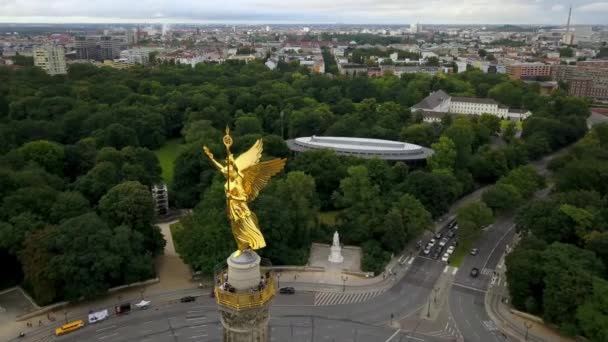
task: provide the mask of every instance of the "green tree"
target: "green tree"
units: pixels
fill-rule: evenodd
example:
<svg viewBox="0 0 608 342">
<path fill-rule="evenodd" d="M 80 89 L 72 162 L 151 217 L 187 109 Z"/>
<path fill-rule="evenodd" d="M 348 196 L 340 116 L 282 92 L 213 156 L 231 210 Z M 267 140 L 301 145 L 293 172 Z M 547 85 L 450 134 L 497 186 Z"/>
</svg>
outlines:
<svg viewBox="0 0 608 342">
<path fill-rule="evenodd" d="M 365 166 L 360 165 L 348 167 L 348 176 L 341 180 L 339 190 L 334 197 L 338 206 L 344 208 L 340 213 L 338 217 L 345 241 L 353 243 L 361 243 L 367 240 L 372 236 L 373 232 L 381 226 L 380 219 L 381 221 L 380 213 L 384 205 L 380 195 L 380 187 L 371 181 L 368 170 Z"/>
<path fill-rule="evenodd" d="M 469 241 L 477 238 L 480 233 L 482 228 L 492 223 L 494 220 L 493 212 L 484 202 L 480 201 L 474 202 L 460 208 L 457 212 L 457 221 L 459 225 L 459 232 L 462 240 Z"/>
<path fill-rule="evenodd" d="M 457 153 L 456 164 L 455 163 L 456 168 L 464 168 L 468 162 L 471 155 L 474 133 L 472 125 L 469 119 L 465 118 L 457 118 L 454 122 L 444 133 L 444 135 L 452 140 L 456 146 Z"/>
<path fill-rule="evenodd" d="M 449 138 L 445 136 L 441 136 L 439 141 L 431 145 L 432 150 L 433 149 L 434 153 L 427 161 L 432 171 L 441 170 L 445 170 L 449 172 L 453 172 L 453 170 L 457 155 L 456 147 L 453 141 Z"/>
<path fill-rule="evenodd" d="M 142 234 L 145 240 L 146 249 L 151 251 L 156 255 L 161 253 L 165 243 L 158 227 L 154 225 L 155 215 L 151 192 L 144 186 L 138 182 L 128 181 L 117 185 L 110 189 L 99 201 L 98 211 L 103 219 L 113 226 L 124 225 Z"/>
<path fill-rule="evenodd" d="M 288 173 L 286 178 L 273 181 L 261 194 L 259 199 L 254 202 L 254 208 L 266 239 L 273 242 L 268 247 L 262 251 L 262 255 L 271 259 L 273 263 L 290 265 L 297 264 L 305 264 L 308 259 L 308 253 L 312 235 L 317 227 L 318 201 L 315 190 L 315 183 L 312 177 L 301 172 L 297 171 Z M 282 208 L 290 208 L 290 210 L 282 210 Z"/>
<path fill-rule="evenodd" d="M 508 211 L 516 208 L 523 204 L 523 199 L 517 188 L 511 184 L 499 183 L 489 189 L 482 194 L 483 201 L 489 207 L 495 211 Z"/>
<path fill-rule="evenodd" d="M 63 147 L 55 143 L 47 141 L 33 141 L 24 145 L 17 150 L 17 154 L 26 161 L 32 161 L 38 164 L 50 173 L 57 174 L 62 174 L 64 158 L 65 157 Z"/>
<path fill-rule="evenodd" d="M 58 194 L 55 201 L 50 210 L 50 220 L 55 223 L 60 223 L 65 220 L 74 217 L 79 216 L 92 210 L 91 209 L 88 201 L 80 192 L 69 191 L 67 192 L 63 192 Z"/>
<path fill-rule="evenodd" d="M 500 130 L 500 123 L 501 121 L 499 117 L 495 115 L 484 113 L 483 112 L 479 119 L 479 122 L 485 126 L 493 133 L 498 133 Z"/>
<path fill-rule="evenodd" d="M 608 340 L 608 283 L 606 280 L 596 277 L 594 277 L 592 281 L 592 292 L 588 295 L 582 305 L 578 306 L 576 313 L 576 319 L 579 324 L 584 336 L 588 337 L 591 341 L 603 341 Z"/>
</svg>

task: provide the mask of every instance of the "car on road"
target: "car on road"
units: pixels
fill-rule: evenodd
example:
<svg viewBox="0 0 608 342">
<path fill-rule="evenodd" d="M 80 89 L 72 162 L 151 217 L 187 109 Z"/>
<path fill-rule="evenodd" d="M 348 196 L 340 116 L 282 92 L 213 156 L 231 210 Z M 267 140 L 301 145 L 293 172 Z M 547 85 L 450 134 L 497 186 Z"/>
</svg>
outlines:
<svg viewBox="0 0 608 342">
<path fill-rule="evenodd" d="M 447 253 L 452 254 L 454 252 L 455 248 L 455 246 L 449 246 L 447 250 Z"/>
<path fill-rule="evenodd" d="M 437 232 L 434 236 L 434 238 L 438 240 L 441 239 L 442 235 L 442 234 L 441 232 Z"/>
<path fill-rule="evenodd" d="M 450 238 L 454 237 L 456 234 L 456 232 L 452 230 L 451 230 L 447 233 L 447 237 Z"/>
<path fill-rule="evenodd" d="M 184 303 L 189 302 L 193 302 L 197 299 L 193 296 L 185 296 L 180 299 L 180 302 Z"/>
<path fill-rule="evenodd" d="M 439 251 L 435 251 L 432 256 L 432 259 L 437 260 L 439 259 L 440 255 L 441 255 Z"/>
<path fill-rule="evenodd" d="M 471 273 L 470 271 L 470 276 L 473 277 L 477 277 L 479 274 L 479 269 L 477 268 L 472 268 Z"/>
<path fill-rule="evenodd" d="M 479 250 L 478 248 L 473 248 L 472 250 L 471 248 L 470 255 L 476 256 L 478 254 Z"/>
<path fill-rule="evenodd" d="M 280 295 L 281 294 L 295 294 L 295 289 L 292 287 L 284 287 L 279 290 Z"/>
<path fill-rule="evenodd" d="M 447 251 L 443 256 L 441 260 L 445 262 L 448 262 L 449 260 L 450 255 Z"/>
<path fill-rule="evenodd" d="M 446 245 L 449 240 L 450 239 L 445 237 L 443 238 L 439 241 L 439 246 L 443 246 L 442 247 Z"/>
</svg>

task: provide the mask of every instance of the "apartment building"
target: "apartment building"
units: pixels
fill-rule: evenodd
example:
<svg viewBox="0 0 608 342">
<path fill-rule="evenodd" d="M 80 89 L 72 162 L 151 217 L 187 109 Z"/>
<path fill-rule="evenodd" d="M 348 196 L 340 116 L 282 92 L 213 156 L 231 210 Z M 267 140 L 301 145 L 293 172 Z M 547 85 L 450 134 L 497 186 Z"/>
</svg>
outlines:
<svg viewBox="0 0 608 342">
<path fill-rule="evenodd" d="M 551 77 L 551 65 L 547 65 L 540 63 L 514 63 L 516 64 L 506 65 L 506 71 L 510 79 L 514 80 L 527 79 L 541 77 Z"/>
<path fill-rule="evenodd" d="M 97 41 L 96 37 L 90 36 L 76 36 L 75 40 L 76 58 L 82 60 L 98 60 L 99 58 L 98 50 Z"/>
<path fill-rule="evenodd" d="M 44 46 L 35 48 L 33 52 L 34 61 L 34 65 L 41 68 L 51 75 L 66 74 L 67 72 L 66 64 L 65 59 L 65 52 L 63 47 L 53 46 Z"/>
<path fill-rule="evenodd" d="M 552 67 L 552 76 L 554 80 L 566 82 L 568 85 L 568 91 L 569 95 L 574 96 L 590 97 L 600 99 L 608 99 L 608 68 L 596 67 L 597 66 L 571 65 L 556 65 Z"/>
<path fill-rule="evenodd" d="M 122 42 L 118 39 L 111 36 L 101 36 L 99 41 L 100 49 L 100 60 L 112 60 L 120 56 L 120 46 Z"/>
</svg>

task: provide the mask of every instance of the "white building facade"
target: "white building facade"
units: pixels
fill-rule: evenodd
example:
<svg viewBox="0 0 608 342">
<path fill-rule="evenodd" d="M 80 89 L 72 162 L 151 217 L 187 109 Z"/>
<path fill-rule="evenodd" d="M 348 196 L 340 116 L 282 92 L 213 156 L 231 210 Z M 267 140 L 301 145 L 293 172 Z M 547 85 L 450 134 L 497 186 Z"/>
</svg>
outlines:
<svg viewBox="0 0 608 342">
<path fill-rule="evenodd" d="M 34 61 L 34 65 L 39 67 L 45 70 L 48 74 L 52 75 L 65 74 L 67 73 L 65 58 L 65 53 L 63 47 L 51 46 L 46 46 L 40 47 L 34 49 L 33 53 Z"/>
</svg>

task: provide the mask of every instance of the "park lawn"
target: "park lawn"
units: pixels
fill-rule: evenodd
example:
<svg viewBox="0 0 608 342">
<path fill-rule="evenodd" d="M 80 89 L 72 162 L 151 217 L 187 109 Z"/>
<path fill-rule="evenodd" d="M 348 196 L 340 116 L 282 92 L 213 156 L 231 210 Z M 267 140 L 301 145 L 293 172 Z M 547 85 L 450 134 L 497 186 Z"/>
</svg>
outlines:
<svg viewBox="0 0 608 342">
<path fill-rule="evenodd" d="M 339 212 L 338 210 L 333 210 L 335 211 L 331 211 L 319 212 L 318 217 L 320 222 L 327 225 L 332 227 L 336 225 L 336 219 Z"/>
<path fill-rule="evenodd" d="M 504 130 L 509 123 L 510 122 L 512 122 L 509 120 L 501 120 L 501 125 L 500 123 L 501 131 Z M 516 121 L 516 127 L 518 131 L 521 131 L 523 128 L 523 122 L 521 121 Z"/>
<path fill-rule="evenodd" d="M 174 162 L 181 150 L 185 145 L 181 144 L 179 139 L 171 139 L 166 142 L 160 149 L 154 151 L 154 152 L 159 160 L 162 171 L 162 177 L 165 183 L 169 185 L 171 184 L 173 178 L 174 168 Z"/>
</svg>

